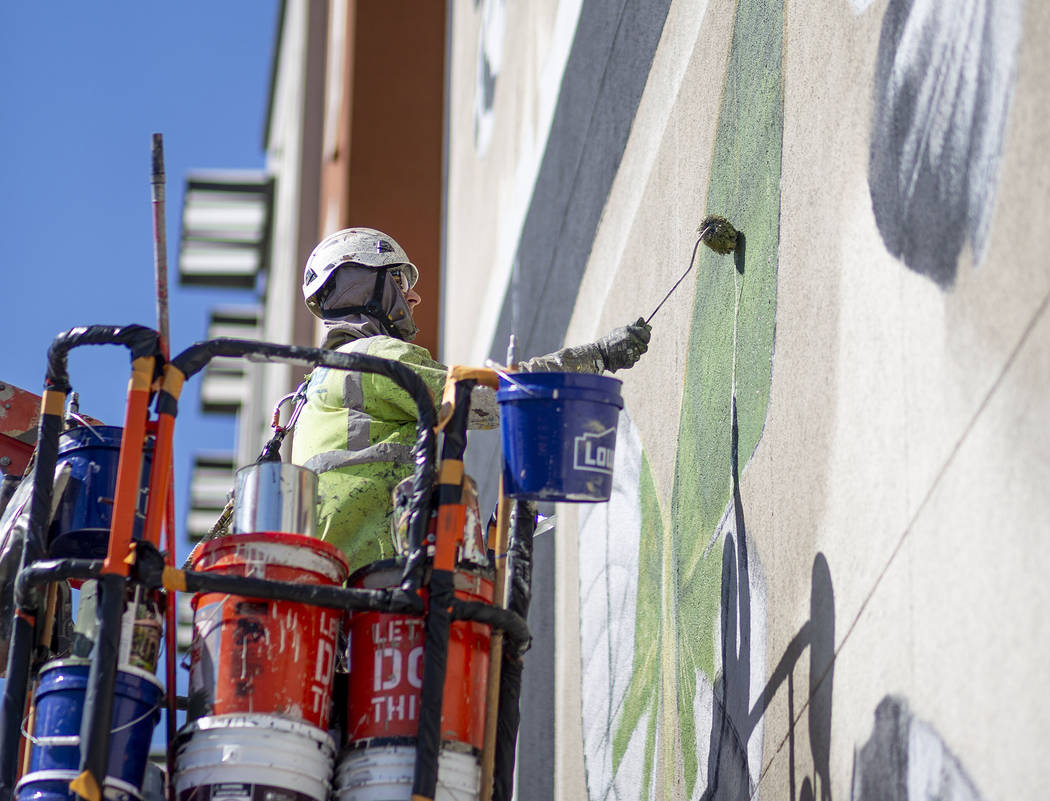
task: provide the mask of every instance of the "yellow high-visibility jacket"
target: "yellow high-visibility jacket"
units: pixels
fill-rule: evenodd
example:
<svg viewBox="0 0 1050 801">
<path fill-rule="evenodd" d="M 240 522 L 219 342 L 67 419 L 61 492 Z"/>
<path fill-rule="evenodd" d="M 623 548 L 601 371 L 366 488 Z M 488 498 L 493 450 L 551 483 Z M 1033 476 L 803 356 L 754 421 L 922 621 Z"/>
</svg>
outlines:
<svg viewBox="0 0 1050 801">
<path fill-rule="evenodd" d="M 391 495 L 395 485 L 413 473 L 411 449 L 415 441 L 417 410 L 413 399 L 390 379 L 379 375 L 319 367 L 312 373 L 307 390 L 307 401 L 298 420 L 293 438 L 292 461 L 318 472 L 318 537 L 339 547 L 349 558 L 352 570 L 376 560 L 396 555 L 391 534 L 392 503 Z M 371 336 L 353 340 L 336 348 L 341 352 L 351 352 L 399 361 L 415 370 L 427 384 L 438 404 L 445 383 L 446 367 L 433 359 L 426 349 L 389 336 Z"/>
</svg>

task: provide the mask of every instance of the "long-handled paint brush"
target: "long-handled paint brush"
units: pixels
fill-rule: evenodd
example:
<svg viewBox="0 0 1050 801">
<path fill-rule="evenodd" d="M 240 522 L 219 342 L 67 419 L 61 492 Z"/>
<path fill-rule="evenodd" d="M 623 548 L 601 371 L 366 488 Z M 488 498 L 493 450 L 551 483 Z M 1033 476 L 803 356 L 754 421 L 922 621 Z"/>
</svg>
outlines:
<svg viewBox="0 0 1050 801">
<path fill-rule="evenodd" d="M 727 255 L 736 249 L 738 242 L 738 232 L 725 217 L 718 215 L 708 215 L 702 221 L 697 230 L 698 237 L 693 249 L 687 269 L 675 283 L 653 311 L 644 321 L 647 325 L 691 270 L 695 261 L 698 247 L 702 242 L 720 255 Z"/>
</svg>

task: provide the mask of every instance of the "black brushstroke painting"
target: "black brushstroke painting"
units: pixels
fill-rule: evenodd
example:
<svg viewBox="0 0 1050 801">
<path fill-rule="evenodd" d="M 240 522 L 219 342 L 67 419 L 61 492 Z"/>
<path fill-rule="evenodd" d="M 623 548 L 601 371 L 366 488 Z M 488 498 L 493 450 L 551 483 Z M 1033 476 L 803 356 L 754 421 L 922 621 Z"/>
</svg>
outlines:
<svg viewBox="0 0 1050 801">
<path fill-rule="evenodd" d="M 959 257 L 967 241 L 978 264 L 987 244 L 1014 80 L 1024 0 L 889 0 L 883 21 L 877 59 L 869 169 L 869 185 L 876 222 L 887 249 L 912 269 L 947 289 L 954 284 Z"/>
</svg>

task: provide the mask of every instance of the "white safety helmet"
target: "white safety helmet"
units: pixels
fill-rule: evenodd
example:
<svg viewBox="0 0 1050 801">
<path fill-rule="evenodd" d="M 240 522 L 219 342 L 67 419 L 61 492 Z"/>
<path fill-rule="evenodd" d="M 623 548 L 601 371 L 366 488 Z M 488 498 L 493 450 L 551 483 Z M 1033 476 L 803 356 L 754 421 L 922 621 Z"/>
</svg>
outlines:
<svg viewBox="0 0 1050 801">
<path fill-rule="evenodd" d="M 400 268 L 408 280 L 410 288 L 418 281 L 418 269 L 409 259 L 403 248 L 391 237 L 378 230 L 367 228 L 347 228 L 329 235 L 318 244 L 308 258 L 305 265 L 302 288 L 307 307 L 316 317 L 323 318 L 320 302 L 317 296 L 336 270 L 344 264 L 351 264 L 371 268 Z"/>
</svg>

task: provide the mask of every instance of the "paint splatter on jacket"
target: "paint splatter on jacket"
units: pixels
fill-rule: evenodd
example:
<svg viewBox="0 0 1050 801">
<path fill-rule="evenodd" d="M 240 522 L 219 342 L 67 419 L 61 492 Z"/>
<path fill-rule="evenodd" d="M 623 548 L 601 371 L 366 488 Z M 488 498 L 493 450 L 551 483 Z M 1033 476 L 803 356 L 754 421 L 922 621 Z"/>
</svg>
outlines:
<svg viewBox="0 0 1050 801">
<path fill-rule="evenodd" d="M 405 391 L 384 376 L 320 367 L 313 371 L 307 390 L 307 402 L 296 425 L 291 460 L 319 473 L 318 537 L 339 547 L 349 558 L 352 569 L 395 555 L 391 534 L 392 501 L 390 496 L 396 484 L 412 473 L 411 449 L 415 441 L 416 405 Z M 371 336 L 350 341 L 336 348 L 340 352 L 357 353 L 399 361 L 414 369 L 426 383 L 436 399 L 440 399 L 446 376 L 446 367 L 432 359 L 427 349 L 387 336 Z"/>
</svg>

